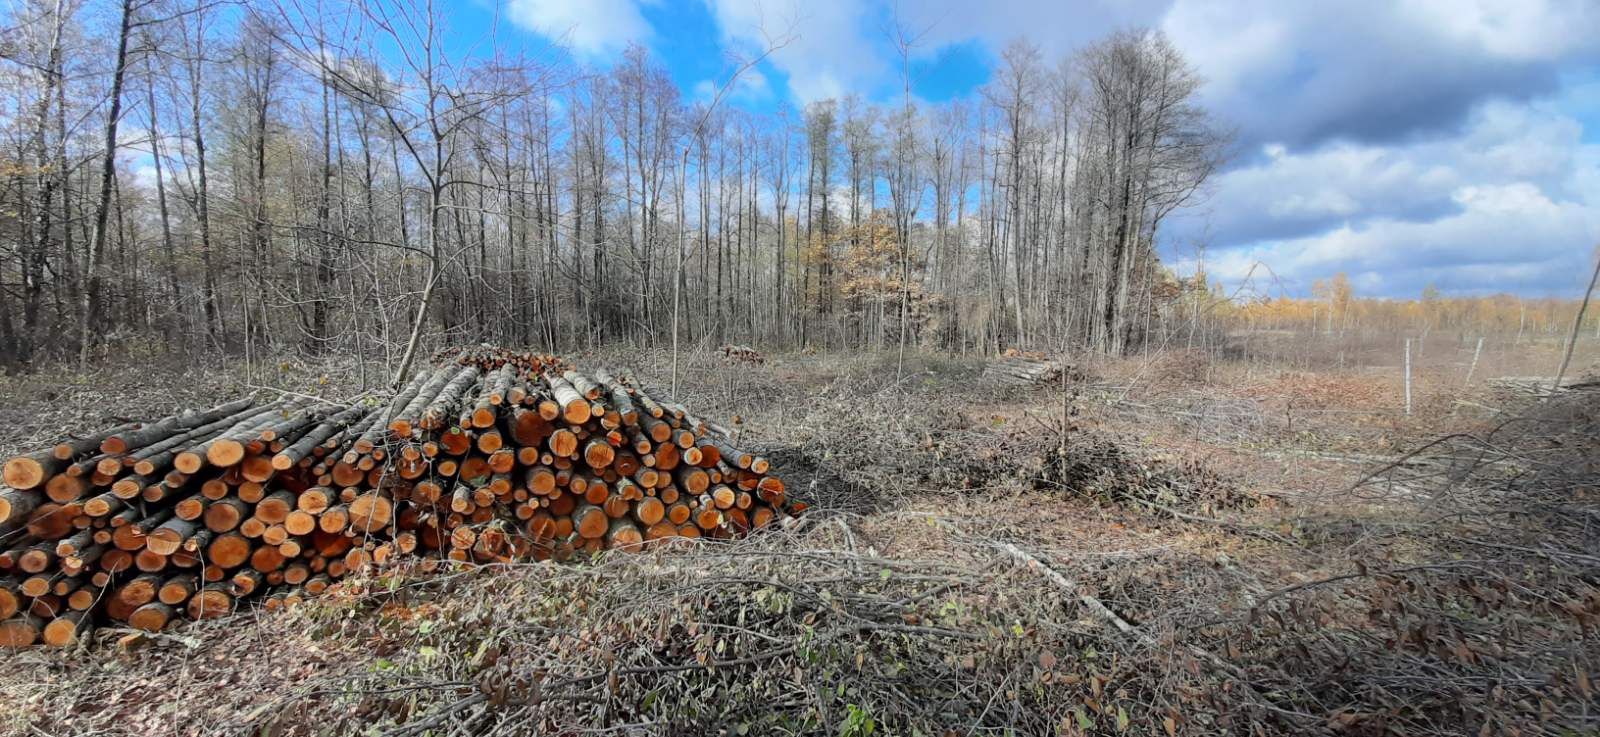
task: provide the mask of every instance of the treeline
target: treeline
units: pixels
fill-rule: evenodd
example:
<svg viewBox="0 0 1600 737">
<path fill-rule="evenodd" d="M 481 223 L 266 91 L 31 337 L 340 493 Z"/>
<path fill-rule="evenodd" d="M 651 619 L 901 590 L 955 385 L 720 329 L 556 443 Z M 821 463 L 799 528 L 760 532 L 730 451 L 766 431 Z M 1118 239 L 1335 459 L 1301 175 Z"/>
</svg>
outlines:
<svg viewBox="0 0 1600 737">
<path fill-rule="evenodd" d="M 1473 297 L 1446 297 L 1410 299 L 1355 298 L 1344 304 L 1331 304 L 1325 300 L 1280 298 L 1229 306 L 1218 314 L 1234 326 L 1292 330 L 1309 333 L 1340 334 L 1360 332 L 1425 335 L 1436 332 L 1476 337 L 1499 337 L 1523 340 L 1568 339 L 1581 302 L 1550 298 L 1524 298 L 1507 294 Z M 1600 337 L 1600 313 L 1587 311 L 1581 331 Z"/>
<path fill-rule="evenodd" d="M 1584 310 L 1579 334 L 1600 336 L 1600 310 L 1584 309 L 1580 299 L 1528 298 L 1510 294 L 1471 296 L 1445 296 L 1430 284 L 1415 298 L 1376 298 L 1356 295 L 1345 273 L 1314 283 L 1311 297 L 1299 298 L 1285 296 L 1249 298 L 1227 292 L 1220 284 L 1208 283 L 1204 274 L 1177 281 L 1178 295 L 1173 313 L 1188 316 L 1176 330 L 1164 324 L 1168 342 L 1176 332 L 1185 337 L 1197 330 L 1215 333 L 1252 330 L 1291 331 L 1302 334 L 1331 336 L 1451 334 L 1466 338 L 1481 337 L 1506 339 L 1516 343 L 1570 339 L 1579 311 Z"/>
<path fill-rule="evenodd" d="M 454 37 L 442 4 L 389 0 L 343 4 L 251 3 L 242 7 L 203 0 L 18 0 L 4 20 L 0 178 L 0 354 L 11 369 L 54 357 L 90 360 L 140 344 L 182 352 L 356 351 L 385 357 L 405 375 L 421 343 L 478 340 L 561 349 L 613 341 L 660 344 L 703 340 L 838 348 L 914 346 L 947 350 L 990 350 L 1011 345 L 1124 351 L 1183 314 L 1174 286 L 1155 256 L 1162 221 L 1191 202 L 1221 159 L 1224 136 L 1194 100 L 1201 80 L 1159 32 L 1120 32 L 1053 61 L 1022 42 L 1009 47 L 982 95 L 929 109 L 909 98 L 873 105 L 853 97 L 762 116 L 682 94 L 648 52 L 636 47 L 605 68 L 527 58 Z"/>
</svg>

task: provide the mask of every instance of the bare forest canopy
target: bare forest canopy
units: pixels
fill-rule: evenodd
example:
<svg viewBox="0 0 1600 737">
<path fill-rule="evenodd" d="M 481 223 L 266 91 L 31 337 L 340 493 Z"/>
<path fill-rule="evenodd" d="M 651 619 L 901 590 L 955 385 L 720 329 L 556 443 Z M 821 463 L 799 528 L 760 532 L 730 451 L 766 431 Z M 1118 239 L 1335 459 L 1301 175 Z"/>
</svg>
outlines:
<svg viewBox="0 0 1600 737">
<path fill-rule="evenodd" d="M 0 354 L 13 369 L 50 356 L 96 360 L 138 339 L 175 351 L 354 351 L 387 357 L 406 374 L 421 343 L 484 340 L 556 350 L 608 341 L 716 341 L 787 347 L 912 347 L 986 351 L 1010 345 L 1123 351 L 1182 315 L 1154 249 L 1164 219 L 1194 201 L 1221 160 L 1227 137 L 1195 100 L 1202 80 L 1159 32 L 1117 32 L 1065 58 L 1047 59 L 1023 42 L 1008 48 L 981 97 L 932 106 L 912 101 L 822 100 L 797 111 L 757 114 L 689 98 L 643 48 L 596 66 L 507 55 L 451 37 L 448 4 L 394 0 L 308 5 L 286 0 L 235 5 L 202 0 L 20 0 L 5 11 L 0 84 Z"/>
</svg>

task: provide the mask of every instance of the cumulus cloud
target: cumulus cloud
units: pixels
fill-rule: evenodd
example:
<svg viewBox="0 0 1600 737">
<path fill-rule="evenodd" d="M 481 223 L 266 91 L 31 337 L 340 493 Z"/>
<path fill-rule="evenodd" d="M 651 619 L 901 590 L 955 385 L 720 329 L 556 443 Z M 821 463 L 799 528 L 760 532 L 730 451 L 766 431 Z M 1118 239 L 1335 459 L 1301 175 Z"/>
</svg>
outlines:
<svg viewBox="0 0 1600 737">
<path fill-rule="evenodd" d="M 133 174 L 135 182 L 140 188 L 147 189 L 154 189 L 157 181 L 156 168 L 152 165 L 140 164 L 134 168 Z"/>
<path fill-rule="evenodd" d="M 1376 217 L 1304 237 L 1256 244 L 1207 256 L 1206 271 L 1226 282 L 1238 283 L 1259 263 L 1270 267 L 1291 293 L 1304 293 L 1311 281 L 1344 270 L 1364 292 L 1387 296 L 1415 296 L 1422 286 L 1430 283 L 1448 292 L 1570 293 L 1581 287 L 1590 255 L 1585 245 L 1600 228 L 1600 212 L 1588 203 L 1555 201 L 1528 183 L 1464 187 L 1452 193 L 1460 211 L 1432 221 L 1415 222 Z M 1194 260 L 1186 259 L 1179 266 L 1193 269 Z"/>
<path fill-rule="evenodd" d="M 1397 6 L 1400 13 L 1425 27 L 1436 29 L 1439 34 L 1478 47 L 1500 58 L 1550 61 L 1581 50 L 1593 50 L 1597 42 L 1595 32 L 1600 29 L 1600 8 L 1588 0 L 1409 0 Z"/>
<path fill-rule="evenodd" d="M 1307 153 L 1269 145 L 1252 163 L 1221 174 L 1207 210 L 1178 218 L 1170 234 L 1182 244 L 1207 239 L 1216 247 L 1207 270 L 1226 279 L 1241 279 L 1257 261 L 1266 264 L 1290 285 L 1300 289 L 1336 271 L 1349 271 L 1358 284 L 1385 295 L 1409 295 L 1428 282 L 1453 291 L 1519 291 L 1533 294 L 1571 290 L 1600 228 L 1600 145 L 1583 143 L 1583 127 L 1577 120 L 1552 110 L 1499 102 L 1475 110 L 1461 135 L 1404 144 L 1336 143 Z M 1194 262 L 1180 258 L 1180 268 L 1193 269 Z"/>
<path fill-rule="evenodd" d="M 1260 0 L 1177 0 L 1160 24 L 1210 82 L 1204 94 L 1212 108 L 1228 112 L 1247 143 L 1280 142 L 1307 149 L 1332 140 L 1394 142 L 1453 132 L 1480 103 L 1496 99 L 1523 101 L 1556 92 L 1563 62 L 1600 53 L 1600 6 L 1585 2 L 1433 2 L 1426 0 L 1397 4 L 1375 0 L 1332 4 L 1277 3 Z"/>
<path fill-rule="evenodd" d="M 724 92 L 724 99 L 753 103 L 769 100 L 773 94 L 770 83 L 766 76 L 757 67 L 744 70 L 734 82 L 731 88 Z M 725 81 L 706 79 L 696 83 L 691 91 L 694 100 L 707 103 L 714 99 Z"/>
<path fill-rule="evenodd" d="M 652 35 L 652 28 L 643 16 L 637 0 L 510 0 L 507 6 L 507 16 L 513 23 L 568 44 L 577 53 L 587 55 L 601 55 L 618 52 L 631 41 L 644 41 Z"/>
<path fill-rule="evenodd" d="M 1312 148 L 1337 139 L 1367 142 L 1394 142 L 1452 131 L 1482 102 L 1494 99 L 1526 100 L 1556 92 L 1561 69 L 1576 59 L 1600 60 L 1600 4 L 1589 0 L 1351 0 L 1337 3 L 1297 3 L 1278 0 L 1090 0 L 1068 3 L 1057 0 L 1008 0 L 976 14 L 961 0 L 903 0 L 855 7 L 862 25 L 875 29 L 896 11 L 908 27 L 928 30 L 918 51 L 928 55 L 947 45 L 976 39 L 995 50 L 1016 38 L 1026 38 L 1052 57 L 1062 57 L 1116 28 L 1147 27 L 1165 30 L 1208 81 L 1204 94 L 1211 108 L 1225 112 L 1247 144 L 1283 143 L 1292 148 Z M 830 33 L 830 42 L 845 43 L 852 37 Z M 756 4 L 742 0 L 711 0 L 717 3 Z"/>
<path fill-rule="evenodd" d="M 898 0 L 893 3 L 850 0 L 705 0 L 726 37 L 741 44 L 760 44 L 759 28 L 796 30 L 796 40 L 774 57 L 801 101 L 873 89 L 894 76 L 885 28 L 896 18 L 922 37 L 915 53 L 926 58 L 951 45 L 977 40 L 994 50 L 1023 37 L 1058 59 L 1117 28 L 1152 27 L 1167 32 L 1208 81 L 1204 94 L 1212 108 L 1225 111 L 1251 146 L 1275 142 L 1302 149 L 1337 139 L 1371 142 L 1399 141 L 1454 129 L 1479 103 L 1493 99 L 1526 100 L 1556 91 L 1562 66 L 1575 58 L 1600 59 L 1600 3 L 1587 0 L 1355 0 L 1339 3 L 1285 3 L 1278 0 L 1007 0 L 976 14 L 961 0 Z"/>
<path fill-rule="evenodd" d="M 1571 117 L 1504 103 L 1491 103 L 1476 111 L 1461 135 L 1399 144 L 1335 142 L 1311 151 L 1293 152 L 1278 144 L 1268 144 L 1243 164 L 1219 175 L 1209 207 L 1213 235 L 1223 242 L 1244 242 L 1267 237 L 1293 237 L 1334 226 L 1353 218 L 1382 217 L 1400 220 L 1429 220 L 1460 209 L 1451 197 L 1458 188 L 1472 184 L 1509 184 L 1525 181 L 1561 197 L 1573 196 L 1583 127 Z"/>
<path fill-rule="evenodd" d="M 727 42 L 749 53 L 758 53 L 776 40 L 787 39 L 787 43 L 773 53 L 769 61 L 787 77 L 787 87 L 797 102 L 802 103 L 875 89 L 891 79 L 894 71 L 881 49 L 884 38 L 877 10 L 871 5 L 853 0 L 706 0 Z"/>
<path fill-rule="evenodd" d="M 965 0 L 900 0 L 891 7 L 900 14 L 903 24 L 916 31 L 924 31 L 918 51 L 925 54 L 932 53 L 942 46 L 976 38 L 997 49 L 1013 39 L 1025 38 L 1051 57 L 1063 56 L 1115 29 L 1156 25 L 1172 0 L 1084 0 L 1073 2 L 1054 0 L 1006 0 L 989 4 L 980 12 L 973 12 L 973 5 Z"/>
</svg>

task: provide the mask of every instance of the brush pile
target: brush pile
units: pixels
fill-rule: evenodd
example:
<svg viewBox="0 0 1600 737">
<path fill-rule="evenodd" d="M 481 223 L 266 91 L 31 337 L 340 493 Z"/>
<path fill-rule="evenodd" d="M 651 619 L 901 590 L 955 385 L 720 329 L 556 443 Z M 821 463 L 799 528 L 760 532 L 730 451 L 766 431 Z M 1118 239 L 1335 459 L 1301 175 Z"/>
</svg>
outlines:
<svg viewBox="0 0 1600 737">
<path fill-rule="evenodd" d="M 602 370 L 581 374 L 554 357 L 480 347 L 437 356 L 435 369 L 421 372 L 386 404 L 343 406 L 312 399 L 241 400 L 143 423 L 128 423 L 8 460 L 0 489 L 0 646 L 66 645 L 83 639 L 97 621 L 115 621 L 153 632 L 184 616 L 194 619 L 222 616 L 253 596 L 271 609 L 319 593 L 349 573 L 406 554 L 427 554 L 464 562 L 559 559 L 607 549 L 633 550 L 653 542 L 695 537 L 732 538 L 798 511 L 765 459 L 734 448 L 728 432 L 631 380 Z"/>
</svg>

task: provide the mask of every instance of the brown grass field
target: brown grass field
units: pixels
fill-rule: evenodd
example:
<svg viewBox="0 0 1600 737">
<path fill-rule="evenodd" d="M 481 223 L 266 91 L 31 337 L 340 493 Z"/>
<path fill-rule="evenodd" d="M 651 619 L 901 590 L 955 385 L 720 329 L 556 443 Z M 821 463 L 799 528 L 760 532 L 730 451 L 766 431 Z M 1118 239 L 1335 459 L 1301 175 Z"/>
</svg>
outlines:
<svg viewBox="0 0 1600 737">
<path fill-rule="evenodd" d="M 531 563 L 426 573 L 406 564 L 385 568 L 289 611 L 253 612 L 177 628 L 122 649 L 111 627 L 88 649 L 10 652 L 0 682 L 0 734 L 364 734 L 1005 735 L 1090 734 L 1595 734 L 1600 725 L 1593 680 L 1600 665 L 1600 390 L 1578 387 L 1545 399 L 1499 386 L 1495 377 L 1549 375 L 1559 360 L 1554 346 L 1488 346 L 1468 382 L 1472 344 L 1438 336 L 1416 347 L 1411 414 L 1406 415 L 1398 342 L 1306 344 L 1267 338 L 1225 356 L 1178 349 L 1122 360 L 1080 359 L 1071 381 L 1035 389 L 997 388 L 979 381 L 984 359 L 911 355 L 898 379 L 895 355 L 770 354 L 763 365 L 724 366 L 709 349 L 686 354 L 684 402 L 734 427 L 812 508 L 791 526 L 737 542 L 679 544 L 577 564 Z M 0 378 L 0 456 L 74 430 L 199 404 L 256 386 L 345 398 L 362 390 L 353 366 L 288 360 L 253 371 L 196 366 Z M 642 366 L 618 353 L 573 356 L 580 365 L 628 365 L 665 386 L 666 356 Z M 1596 354 L 1580 351 L 1569 374 L 1594 376 Z"/>
</svg>

